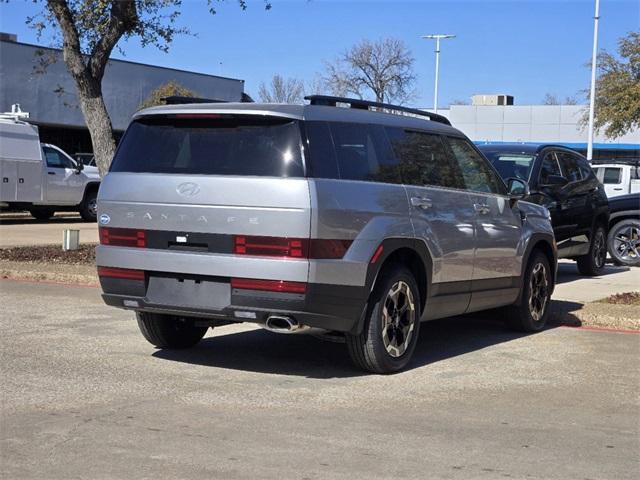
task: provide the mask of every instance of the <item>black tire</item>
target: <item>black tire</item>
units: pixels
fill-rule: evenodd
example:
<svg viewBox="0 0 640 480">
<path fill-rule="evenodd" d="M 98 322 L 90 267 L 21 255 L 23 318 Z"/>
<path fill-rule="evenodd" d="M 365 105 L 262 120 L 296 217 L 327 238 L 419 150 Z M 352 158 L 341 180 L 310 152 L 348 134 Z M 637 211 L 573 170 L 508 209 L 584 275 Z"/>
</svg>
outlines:
<svg viewBox="0 0 640 480">
<path fill-rule="evenodd" d="M 136 315 L 139 328 L 142 334 L 148 342 L 162 349 L 180 349 L 192 347 L 198 343 L 204 336 L 208 328 L 195 326 L 193 319 L 169 315 L 141 312 L 137 312 Z"/>
<path fill-rule="evenodd" d="M 30 214 L 36 219 L 42 221 L 48 220 L 53 216 L 55 212 L 53 209 L 49 208 L 36 208 L 29 210 Z"/>
<path fill-rule="evenodd" d="M 94 189 L 87 192 L 83 201 L 80 205 L 79 212 L 83 220 L 87 222 L 97 222 L 97 190 Z"/>
<path fill-rule="evenodd" d="M 640 220 L 632 219 L 624 219 L 611 226 L 607 240 L 608 250 L 615 264 L 623 266 L 640 266 L 640 236 Z"/>
<path fill-rule="evenodd" d="M 552 285 L 552 274 L 548 259 L 542 252 L 537 250 L 532 253 L 526 268 L 522 289 L 522 294 L 518 303 L 508 308 L 507 312 L 509 325 L 516 330 L 526 332 L 539 332 L 545 327 L 549 310 Z M 544 282 L 540 284 L 542 280 L 541 275 L 544 276 Z"/>
<path fill-rule="evenodd" d="M 607 246 L 606 240 L 607 236 L 605 229 L 602 225 L 597 225 L 591 235 L 589 250 L 588 254 L 577 258 L 577 266 L 580 274 L 587 276 L 595 276 L 601 274 L 605 267 L 606 262 Z"/>
<path fill-rule="evenodd" d="M 362 332 L 358 335 L 346 334 L 346 342 L 350 356 L 357 367 L 373 373 L 388 374 L 402 370 L 409 362 L 414 352 L 418 337 L 420 324 L 420 299 L 418 287 L 412 273 L 404 267 L 398 265 L 390 268 L 381 274 L 371 295 Z M 387 308 L 394 308 L 394 314 L 383 316 Z M 385 329 L 384 324 L 386 317 L 390 323 Z M 400 303 L 402 313 L 396 310 Z M 386 329 L 386 339 L 382 338 Z M 393 294 L 395 289 L 395 300 Z"/>
</svg>

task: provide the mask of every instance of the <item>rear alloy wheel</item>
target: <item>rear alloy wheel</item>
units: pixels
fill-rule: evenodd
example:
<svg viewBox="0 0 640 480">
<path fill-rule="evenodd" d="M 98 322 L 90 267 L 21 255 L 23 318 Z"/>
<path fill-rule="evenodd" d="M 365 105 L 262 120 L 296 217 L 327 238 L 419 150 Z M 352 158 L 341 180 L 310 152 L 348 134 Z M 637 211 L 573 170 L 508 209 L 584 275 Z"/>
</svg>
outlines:
<svg viewBox="0 0 640 480">
<path fill-rule="evenodd" d="M 599 275 L 604 270 L 607 252 L 606 235 L 605 229 L 601 225 L 597 225 L 591 237 L 589 252 L 588 254 L 577 258 L 577 266 L 580 273 L 586 276 L 592 276 Z"/>
<path fill-rule="evenodd" d="M 351 358 L 358 367 L 371 372 L 384 374 L 399 371 L 407 365 L 411 358 L 418 338 L 420 322 L 420 298 L 415 280 L 410 271 L 403 267 L 393 267 L 381 276 L 372 293 L 363 330 L 359 335 L 346 334 L 346 341 Z"/>
<path fill-rule="evenodd" d="M 608 236 L 608 249 L 611 256 L 617 264 L 628 266 L 640 266 L 640 221 L 632 219 L 627 219 L 616 223 L 611 229 Z"/>
<path fill-rule="evenodd" d="M 139 329 L 147 341 L 159 348 L 174 349 L 180 349 L 192 347 L 198 343 L 204 336 L 209 327 L 200 327 L 195 325 L 195 319 L 184 317 L 143 312 L 136 312 Z"/>
<path fill-rule="evenodd" d="M 551 271 L 547 257 L 543 253 L 536 251 L 532 256 L 526 270 L 524 280 L 523 290 L 519 303 L 509 309 L 509 322 L 512 327 L 520 331 L 529 332 L 537 332 L 541 330 L 545 327 L 549 308 L 552 283 Z"/>
</svg>

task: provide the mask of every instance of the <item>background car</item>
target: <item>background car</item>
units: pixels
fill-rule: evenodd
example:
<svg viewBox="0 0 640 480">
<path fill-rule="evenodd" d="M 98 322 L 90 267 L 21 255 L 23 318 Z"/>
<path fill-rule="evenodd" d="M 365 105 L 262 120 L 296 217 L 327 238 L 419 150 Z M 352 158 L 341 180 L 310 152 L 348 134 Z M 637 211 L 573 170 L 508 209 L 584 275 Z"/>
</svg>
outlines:
<svg viewBox="0 0 640 480">
<path fill-rule="evenodd" d="M 608 240 L 608 249 L 611 256 L 616 264 L 630 266 L 640 266 L 640 193 L 636 193 L 616 197 L 609 200 L 610 216 Z"/>
<path fill-rule="evenodd" d="M 559 257 L 575 259 L 580 273 L 584 275 L 598 275 L 605 266 L 607 250 L 606 240 L 609 217 L 608 200 L 603 186 L 598 180 L 585 157 L 572 150 L 561 146 L 549 144 L 490 144 L 477 145 L 504 179 L 515 178 L 527 181 L 531 190 L 525 200 L 545 206 L 550 211 Z"/>
<path fill-rule="evenodd" d="M 604 185 L 606 194 L 610 198 L 627 194 L 640 192 L 640 167 L 636 160 L 635 162 L 626 164 L 618 163 L 607 163 L 594 165 L 593 169 L 599 181 Z"/>
</svg>

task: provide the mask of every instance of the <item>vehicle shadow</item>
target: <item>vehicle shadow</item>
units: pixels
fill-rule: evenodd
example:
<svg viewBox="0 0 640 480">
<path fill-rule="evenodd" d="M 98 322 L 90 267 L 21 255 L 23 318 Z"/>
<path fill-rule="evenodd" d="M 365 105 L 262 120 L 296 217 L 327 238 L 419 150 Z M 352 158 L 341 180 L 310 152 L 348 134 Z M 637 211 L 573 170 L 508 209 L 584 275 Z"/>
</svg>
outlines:
<svg viewBox="0 0 640 480">
<path fill-rule="evenodd" d="M 367 375 L 352 365 L 345 344 L 325 341 L 306 335 L 286 335 L 269 332 L 262 329 L 223 335 L 224 327 L 219 327 L 219 334 L 205 339 L 196 347 L 189 350 L 158 350 L 152 355 L 159 359 L 213 367 L 264 373 L 273 373 L 321 379 L 353 377 Z M 486 312 L 481 315 L 465 316 L 422 323 L 420 334 L 413 359 L 407 369 L 419 368 L 443 360 L 523 337 L 527 335 L 509 330 L 501 320 L 502 312 Z"/>
<path fill-rule="evenodd" d="M 558 263 L 557 285 L 558 284 L 566 283 L 577 280 L 590 278 L 580 274 L 575 263 Z M 596 278 L 623 272 L 630 270 L 630 267 L 607 264 L 601 274 L 595 277 Z"/>
</svg>

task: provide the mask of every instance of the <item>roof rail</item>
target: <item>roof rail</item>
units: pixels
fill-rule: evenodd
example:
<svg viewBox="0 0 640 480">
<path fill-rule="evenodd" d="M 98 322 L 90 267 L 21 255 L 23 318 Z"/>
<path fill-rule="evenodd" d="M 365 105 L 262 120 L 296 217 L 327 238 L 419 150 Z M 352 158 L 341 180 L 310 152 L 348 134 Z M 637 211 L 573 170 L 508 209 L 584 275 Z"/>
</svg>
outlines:
<svg viewBox="0 0 640 480">
<path fill-rule="evenodd" d="M 429 118 L 429 120 L 448 125 L 451 125 L 450 121 L 444 116 L 429 112 L 413 108 L 390 104 L 350 98 L 333 96 L 319 95 L 310 95 L 303 98 L 310 101 L 310 105 L 336 106 L 339 103 L 349 104 L 351 108 L 368 110 L 372 107 L 379 109 L 389 110 L 393 112 L 400 112 Z"/>
</svg>

